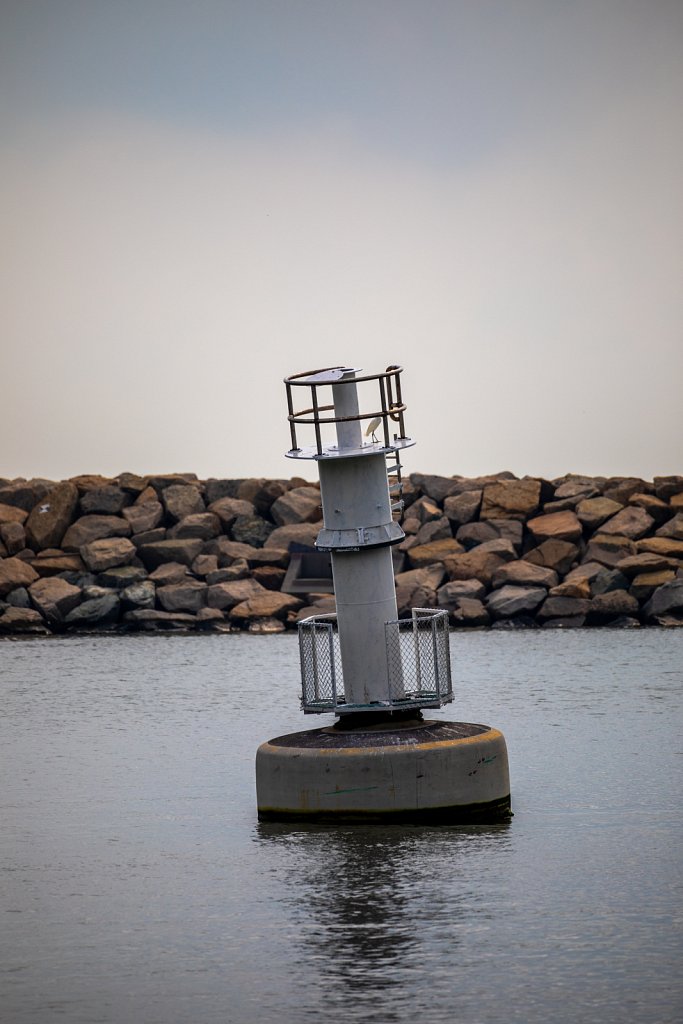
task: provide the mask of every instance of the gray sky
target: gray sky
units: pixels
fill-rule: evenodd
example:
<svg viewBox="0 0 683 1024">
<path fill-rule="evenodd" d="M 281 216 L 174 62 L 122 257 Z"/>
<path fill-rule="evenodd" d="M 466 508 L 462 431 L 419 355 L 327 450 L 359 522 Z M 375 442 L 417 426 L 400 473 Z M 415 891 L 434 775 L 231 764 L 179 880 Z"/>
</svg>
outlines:
<svg viewBox="0 0 683 1024">
<path fill-rule="evenodd" d="M 283 376 L 341 362 L 374 371 L 402 363 L 408 430 L 419 443 L 403 460 L 408 471 L 477 474 L 503 469 L 552 477 L 567 472 L 651 475 L 683 472 L 683 5 L 677 0 L 343 0 L 192 0 L 2 0 L 0 7 L 0 212 L 4 242 L 0 310 L 1 477 L 195 470 L 200 476 L 293 475 L 302 467 L 282 458 L 289 445 Z"/>
</svg>

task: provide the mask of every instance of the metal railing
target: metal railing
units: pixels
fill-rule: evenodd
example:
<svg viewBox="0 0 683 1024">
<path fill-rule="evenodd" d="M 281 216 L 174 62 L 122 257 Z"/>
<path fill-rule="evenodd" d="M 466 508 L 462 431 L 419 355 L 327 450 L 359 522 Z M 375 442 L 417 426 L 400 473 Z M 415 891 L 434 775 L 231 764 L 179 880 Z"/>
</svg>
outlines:
<svg viewBox="0 0 683 1024">
<path fill-rule="evenodd" d="M 298 623 L 302 685 L 302 708 L 305 713 L 317 713 L 420 708 L 436 708 L 453 700 L 449 642 L 448 613 L 444 610 L 413 608 L 411 618 L 385 622 L 385 637 L 388 671 L 385 697 L 371 704 L 353 704 L 346 701 L 335 614 L 310 617 Z"/>
<path fill-rule="evenodd" d="M 391 365 L 382 373 L 351 377 L 345 380 L 333 378 L 334 372 L 343 368 L 331 367 L 294 374 L 284 379 L 287 394 L 288 414 L 291 436 L 291 451 L 295 452 L 300 450 L 297 439 L 296 424 L 314 426 L 317 454 L 322 456 L 323 446 L 320 428 L 321 424 L 334 424 L 352 421 L 369 421 L 379 419 L 385 447 L 390 448 L 389 420 L 398 423 L 398 439 L 405 439 L 404 414 L 406 408 L 402 398 L 400 378 L 403 368 L 397 365 Z M 362 412 L 353 416 L 334 416 L 334 404 L 319 405 L 318 389 L 332 385 L 355 386 L 361 382 L 378 381 L 380 408 Z M 311 406 L 298 410 L 294 409 L 292 389 L 296 387 L 308 387 L 311 392 Z M 333 415 L 321 415 L 329 412 Z"/>
</svg>

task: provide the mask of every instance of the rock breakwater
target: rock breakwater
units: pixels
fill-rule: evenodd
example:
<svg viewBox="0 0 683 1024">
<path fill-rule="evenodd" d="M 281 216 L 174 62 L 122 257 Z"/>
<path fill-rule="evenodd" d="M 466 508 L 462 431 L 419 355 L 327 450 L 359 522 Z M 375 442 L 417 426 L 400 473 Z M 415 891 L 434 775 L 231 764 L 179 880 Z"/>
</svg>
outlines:
<svg viewBox="0 0 683 1024">
<path fill-rule="evenodd" d="M 87 630 L 185 630 L 282 632 L 307 615 L 334 609 L 334 599 L 320 577 L 295 581 L 287 571 L 294 557 L 312 549 L 322 516 L 318 486 L 301 479 L 199 479 L 193 474 L 139 475 L 124 473 L 112 479 L 88 474 L 64 481 L 0 479 L 0 635 L 40 634 Z M 570 475 L 552 480 L 501 474 L 472 478 L 413 474 L 404 483 L 403 543 L 393 548 L 399 615 L 414 607 L 446 608 L 453 628 L 475 628 L 683 625 L 683 475 L 643 479 Z"/>
</svg>

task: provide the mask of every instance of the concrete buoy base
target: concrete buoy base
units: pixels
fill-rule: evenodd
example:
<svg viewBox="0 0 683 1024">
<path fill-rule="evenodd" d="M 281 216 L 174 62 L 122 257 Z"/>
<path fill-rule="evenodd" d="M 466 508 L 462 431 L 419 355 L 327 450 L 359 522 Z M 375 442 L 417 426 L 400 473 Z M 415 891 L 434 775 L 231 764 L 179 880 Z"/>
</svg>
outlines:
<svg viewBox="0 0 683 1024">
<path fill-rule="evenodd" d="M 256 757 L 257 811 L 260 820 L 355 822 L 410 822 L 459 824 L 508 820 L 511 816 L 508 759 L 504 736 L 497 730 L 482 724 L 415 720 L 366 724 L 351 728 L 340 725 L 279 736 L 259 746 Z"/>
</svg>

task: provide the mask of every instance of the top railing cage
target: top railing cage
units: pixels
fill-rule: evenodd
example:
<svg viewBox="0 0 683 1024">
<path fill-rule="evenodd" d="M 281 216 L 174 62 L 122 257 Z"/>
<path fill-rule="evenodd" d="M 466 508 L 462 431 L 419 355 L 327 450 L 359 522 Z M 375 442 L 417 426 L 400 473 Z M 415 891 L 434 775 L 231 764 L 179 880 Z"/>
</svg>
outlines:
<svg viewBox="0 0 683 1024">
<path fill-rule="evenodd" d="M 393 441 L 406 439 L 403 415 L 406 409 L 402 399 L 400 375 L 404 369 L 400 366 L 391 364 L 384 372 L 370 375 L 342 377 L 345 367 L 331 367 L 294 374 L 284 379 L 287 393 L 288 419 L 290 425 L 292 452 L 301 451 L 297 438 L 296 424 L 314 427 L 317 453 L 321 457 L 324 448 L 322 440 L 321 425 L 326 425 L 357 421 L 372 421 L 378 418 L 380 422 L 375 432 L 382 435 L 385 448 L 391 448 L 390 421 L 398 424 L 398 433 L 393 433 Z M 332 384 L 349 386 L 377 380 L 380 407 L 348 416 L 335 416 L 333 404 L 319 404 L 318 389 Z M 311 391 L 311 405 L 295 411 L 292 390 L 297 387 L 308 387 Z"/>
<path fill-rule="evenodd" d="M 350 703 L 345 691 L 335 613 L 310 617 L 298 623 L 302 686 L 302 708 L 305 713 L 347 712 L 420 708 L 437 708 L 453 700 L 449 638 L 448 613 L 444 610 L 413 607 L 410 618 L 385 622 L 385 637 L 387 660 L 386 689 L 380 699 L 369 704 Z"/>
</svg>

